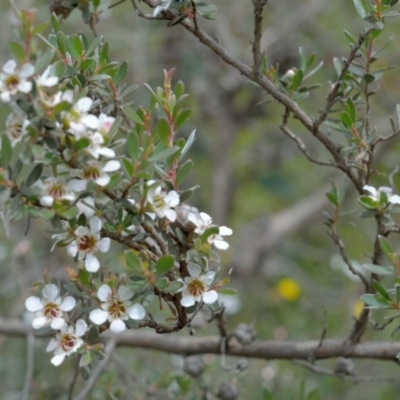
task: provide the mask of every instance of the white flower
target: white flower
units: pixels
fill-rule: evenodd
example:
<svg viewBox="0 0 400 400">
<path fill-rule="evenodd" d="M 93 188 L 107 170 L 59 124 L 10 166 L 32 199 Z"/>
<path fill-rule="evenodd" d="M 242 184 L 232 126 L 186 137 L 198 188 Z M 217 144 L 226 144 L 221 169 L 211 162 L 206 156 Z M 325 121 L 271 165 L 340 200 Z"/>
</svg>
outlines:
<svg viewBox="0 0 400 400">
<path fill-rule="evenodd" d="M 100 269 L 100 264 L 98 260 L 94 255 L 99 249 L 103 253 L 108 251 L 110 247 L 110 238 L 101 238 L 100 232 L 102 227 L 102 221 L 96 216 L 89 219 L 89 224 L 90 230 L 88 227 L 80 226 L 74 231 L 75 240 L 70 243 L 67 248 L 68 255 L 75 257 L 77 254 L 79 260 L 85 259 L 85 269 L 89 272 L 96 272 Z"/>
<path fill-rule="evenodd" d="M 201 267 L 196 264 L 192 263 L 188 263 L 188 271 L 190 276 L 184 278 L 184 287 L 180 291 L 182 292 L 181 305 L 185 307 L 189 307 L 193 306 L 197 302 L 201 302 L 202 301 L 206 304 L 212 304 L 216 302 L 218 298 L 218 293 L 210 287 L 215 278 L 215 271 L 210 271 L 202 275 Z"/>
<path fill-rule="evenodd" d="M 107 158 L 114 158 L 116 154 L 114 150 L 103 146 L 105 141 L 103 135 L 99 132 L 95 132 L 87 131 L 85 135 L 90 141 L 90 145 L 84 150 L 98 160 L 101 155 Z"/>
<path fill-rule="evenodd" d="M 67 130 L 68 128 L 70 132 L 75 135 L 80 139 L 82 134 L 89 128 L 94 130 L 98 128 L 99 124 L 98 118 L 94 115 L 89 113 L 89 112 L 93 105 L 93 100 L 88 97 L 83 97 L 76 102 L 71 109 L 71 110 L 63 112 L 61 116 L 64 125 Z M 71 91 L 65 91 L 62 96 L 62 100 L 68 102 L 73 103 L 73 95 Z"/>
<path fill-rule="evenodd" d="M 155 17 L 163 11 L 167 10 L 169 7 L 172 1 L 173 0 L 161 0 L 161 5 L 160 5 L 156 7 L 155 8 L 153 12 L 153 17 Z"/>
<path fill-rule="evenodd" d="M 212 222 L 212 218 L 207 214 L 203 212 L 199 213 L 200 214 L 190 213 L 188 216 L 188 220 L 193 223 L 196 227 L 194 232 L 200 235 L 204 233 L 207 229 L 213 226 Z M 219 226 L 219 234 L 213 234 L 208 237 L 208 241 L 210 244 L 214 244 L 215 247 L 220 250 L 225 250 L 230 246 L 223 238 L 223 236 L 228 236 L 233 234 L 232 230 L 225 226 Z"/>
<path fill-rule="evenodd" d="M 107 114 L 102 113 L 99 115 L 98 122 L 99 120 L 99 125 L 96 131 L 102 134 L 103 137 L 107 136 L 116 118 L 105 115 Z"/>
<path fill-rule="evenodd" d="M 68 188 L 76 192 L 85 191 L 89 180 L 93 180 L 97 185 L 102 186 L 106 186 L 109 182 L 111 178 L 108 173 L 117 171 L 121 165 L 119 161 L 114 160 L 108 161 L 104 166 L 101 162 L 94 160 L 88 160 L 84 169 L 72 169 L 70 174 L 81 179 L 72 179 L 68 184 Z"/>
<path fill-rule="evenodd" d="M 30 123 L 28 119 L 17 114 L 12 112 L 8 116 L 5 123 L 5 134 L 9 137 L 12 147 L 13 147 L 25 137 L 28 133 L 26 128 L 28 127 Z"/>
<path fill-rule="evenodd" d="M 389 203 L 394 204 L 400 204 L 400 196 L 398 195 L 393 194 L 393 190 L 389 187 L 379 187 L 379 189 L 376 189 L 375 187 L 367 185 L 363 185 L 363 190 L 368 192 L 370 193 L 369 197 L 373 200 L 375 201 L 379 201 L 381 192 L 385 192 L 387 196 Z"/>
<path fill-rule="evenodd" d="M 31 91 L 32 87 L 32 83 L 26 79 L 30 77 L 34 74 L 34 66 L 29 63 L 25 64 L 19 69 L 15 60 L 9 60 L 3 67 L 2 72 L 0 72 L 0 97 L 3 102 L 11 102 L 11 96 L 15 95 L 19 92 L 27 94 Z"/>
<path fill-rule="evenodd" d="M 84 343 L 83 339 L 80 338 L 86 333 L 87 329 L 87 325 L 85 321 L 81 319 L 76 321 L 75 329 L 73 326 L 64 325 L 61 330 L 61 332 L 56 334 L 56 338 L 51 340 L 48 345 L 46 349 L 47 353 L 48 352 L 54 351 L 54 355 L 51 360 L 51 363 L 56 366 L 58 366 L 63 362 L 65 358 L 78 350 Z"/>
<path fill-rule="evenodd" d="M 177 206 L 180 200 L 179 198 L 179 194 L 174 190 L 167 193 L 162 190 L 161 186 L 152 186 L 148 191 L 146 199 L 146 204 L 150 204 L 152 209 L 156 215 L 160 218 L 166 218 L 172 222 L 176 220 L 177 213 L 172 208 Z M 154 179 L 147 182 L 149 186 L 155 183 Z M 154 214 L 150 212 L 149 214 L 154 220 Z"/>
<path fill-rule="evenodd" d="M 42 206 L 47 207 L 52 207 L 55 200 L 66 200 L 71 202 L 75 200 L 75 195 L 72 193 L 67 191 L 66 185 L 64 181 L 58 178 L 51 177 L 42 182 L 40 179 L 34 183 L 33 187 L 38 188 L 41 192 L 39 201 Z"/>
<path fill-rule="evenodd" d="M 133 304 L 129 300 L 134 294 L 134 292 L 124 286 L 120 286 L 117 292 L 107 285 L 105 284 L 98 289 L 97 295 L 98 299 L 102 302 L 100 308 L 91 311 L 89 317 L 92 322 L 98 325 L 103 325 L 106 321 L 110 322 L 110 330 L 114 332 L 123 332 L 126 328 L 125 321 L 131 318 L 135 320 L 142 320 L 145 315 L 145 310 L 141 304 Z"/>
<path fill-rule="evenodd" d="M 43 298 L 41 299 L 35 296 L 31 296 L 26 299 L 25 305 L 28 311 L 36 313 L 36 317 L 32 322 L 33 328 L 38 329 L 50 323 L 51 328 L 57 330 L 61 329 L 65 325 L 65 321 L 63 317 L 64 312 L 69 312 L 75 307 L 76 303 L 75 299 L 69 295 L 63 299 L 59 295 L 59 290 L 57 286 L 53 284 L 48 284 L 42 289 Z"/>
<path fill-rule="evenodd" d="M 59 82 L 59 78 L 56 76 L 52 76 L 51 73 L 51 66 L 48 66 L 41 76 L 35 79 L 36 85 L 39 87 L 44 87 L 49 88 L 54 86 Z"/>
</svg>

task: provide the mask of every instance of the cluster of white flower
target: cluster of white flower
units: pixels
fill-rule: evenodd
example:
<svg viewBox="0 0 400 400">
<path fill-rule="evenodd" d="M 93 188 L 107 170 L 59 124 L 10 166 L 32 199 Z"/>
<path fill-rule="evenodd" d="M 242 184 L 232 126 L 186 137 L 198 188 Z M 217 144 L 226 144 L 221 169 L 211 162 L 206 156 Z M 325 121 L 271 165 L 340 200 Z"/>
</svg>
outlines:
<svg viewBox="0 0 400 400">
<path fill-rule="evenodd" d="M 5 132 L 13 148 L 20 143 L 27 145 L 39 140 L 45 151 L 53 151 L 41 137 L 41 133 L 33 134 L 35 127 L 17 101 L 24 99 L 40 109 L 40 113 L 53 124 L 49 132 L 53 132 L 61 150 L 53 152 L 59 157 L 52 170 L 53 176 L 42 175 L 30 186 L 41 207 L 55 211 L 73 209 L 75 217 L 61 219 L 62 231 L 51 236 L 55 241 L 53 246 L 64 247 L 67 253 L 82 265 L 84 274 L 97 274 L 101 267 L 100 253 L 109 252 L 111 241 L 103 224 L 111 221 L 103 212 L 104 201 L 100 197 L 115 173 L 124 175 L 114 150 L 110 146 L 112 139 L 109 133 L 116 119 L 94 109 L 99 109 L 97 102 L 86 95 L 79 97 L 76 90 L 66 90 L 64 84 L 55 74 L 56 67 L 50 66 L 38 77 L 30 62 L 20 66 L 13 60 L 9 60 L 3 67 L 0 77 L 0 100 L 10 105 L 12 111 L 7 119 Z M 31 296 L 26 301 L 26 309 L 35 314 L 32 324 L 35 329 L 47 326 L 56 331 L 55 338 L 48 344 L 47 351 L 55 351 L 51 361 L 55 365 L 60 365 L 64 359 L 84 346 L 84 337 L 89 328 L 85 320 L 115 332 L 120 332 L 126 329 L 129 319 L 139 321 L 146 317 L 146 309 L 139 303 L 141 292 L 135 296 L 134 291 L 122 282 L 105 284 L 100 275 L 91 280 L 92 287 L 87 292 L 92 296 L 95 288 L 97 306 L 84 311 L 78 309 L 73 316 L 69 313 L 76 308 L 77 301 L 71 296 L 61 297 L 57 284 L 47 283 L 42 290 L 42 298 Z M 116 231 L 125 239 L 129 235 L 147 236 L 144 214 L 151 218 L 159 230 L 173 229 L 180 226 L 178 210 L 182 206 L 180 195 L 177 190 L 167 190 L 168 185 L 161 180 L 143 179 L 133 190 L 122 197 L 132 205 L 131 213 L 128 206 L 122 207 L 122 219 L 128 222 L 119 225 Z M 188 262 L 186 275 L 181 276 L 175 268 L 166 279 L 180 281 L 181 288 L 175 291 L 176 298 L 184 308 L 194 307 L 197 303 L 213 304 L 217 301 L 219 284 L 215 284 L 216 273 L 208 268 L 207 256 L 200 262 Z M 183 203 L 190 211 L 187 216 L 190 227 L 190 239 L 198 240 L 210 228 L 218 228 L 218 232 L 207 236 L 206 255 L 212 246 L 224 251 L 230 246 L 223 238 L 233 233 L 227 226 L 216 227 L 209 215 Z M 155 9 L 155 15 L 169 7 L 169 1 L 163 1 L 162 5 Z M 43 163 L 40 155 L 37 163 Z M 134 295 L 138 302 L 133 303 Z"/>
</svg>

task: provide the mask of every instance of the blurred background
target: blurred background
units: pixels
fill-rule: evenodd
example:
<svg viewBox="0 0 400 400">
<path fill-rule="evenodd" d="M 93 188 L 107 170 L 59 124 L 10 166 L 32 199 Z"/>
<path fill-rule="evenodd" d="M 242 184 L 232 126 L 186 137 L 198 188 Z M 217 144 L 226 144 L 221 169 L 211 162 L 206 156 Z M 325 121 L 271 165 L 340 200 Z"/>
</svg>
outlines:
<svg viewBox="0 0 400 400">
<path fill-rule="evenodd" d="M 136 106 L 149 103 L 149 93 L 143 84 L 162 85 L 163 69 L 176 68 L 175 79 L 183 80 L 190 95 L 187 105 L 193 110 L 191 119 L 178 134 L 186 136 L 196 127 L 197 138 L 190 155 L 196 165 L 186 185 L 201 184 L 191 204 L 212 215 L 216 224 L 229 226 L 234 230 L 229 251 L 222 254 L 224 271 L 233 268 L 232 286 L 238 290 L 237 297 L 228 299 L 232 306 L 227 324 L 232 331 L 240 322 L 254 323 L 258 339 L 294 340 L 319 339 L 326 319 L 327 338 L 345 338 L 362 308 L 360 282 L 348 273 L 326 231 L 322 214 L 331 179 L 340 187 L 344 181 L 338 171 L 310 164 L 291 141 L 278 130 L 284 109 L 275 103 L 264 103 L 265 95 L 179 26 L 167 28 L 166 22 L 141 20 L 127 1 L 113 8 L 111 17 L 98 24 L 97 31 L 109 41 L 113 60 L 128 60 L 130 68 L 126 82 L 139 85 L 132 97 Z M 269 64 L 278 64 L 282 75 L 289 69 L 299 65 L 299 45 L 325 64 L 312 81 L 324 84 L 299 104 L 312 115 L 317 116 L 327 94 L 327 82 L 336 78 L 331 58 L 347 56 L 349 48 L 343 29 L 357 36 L 363 26 L 350 0 L 305 0 L 300 2 L 271 0 L 266 7 L 262 48 Z M 400 383 L 375 381 L 356 384 L 337 378 L 318 375 L 286 361 L 250 360 L 248 369 L 241 373 L 234 373 L 237 360 L 227 359 L 232 371 L 222 369 L 219 357 L 205 356 L 206 374 L 190 385 L 209 385 L 214 392 L 223 380 L 238 384 L 241 399 L 262 399 L 262 388 L 266 386 L 276 399 L 299 399 L 299 386 L 304 382 L 307 392 L 317 387 L 321 400 L 398 399 Z M 65 278 L 65 267 L 72 262 L 61 249 L 50 253 L 51 241 L 45 231 L 46 227 L 33 221 L 26 237 L 26 220 L 12 224 L 9 239 L 0 226 L 0 316 L 10 318 L 24 317 L 24 301 L 32 292 L 29 288 L 34 281 L 42 278 L 44 270 L 60 279 Z M 89 399 L 155 399 L 187 397 L 163 397 L 171 375 L 183 377 L 181 358 L 137 349 L 118 349 L 111 367 L 101 377 Z M 251 64 L 252 4 L 251 0 L 231 1 L 214 0 L 220 12 L 216 21 L 200 20 L 201 27 L 244 62 Z M 49 356 L 44 352 L 47 341 L 36 340 L 32 399 L 66 399 L 74 361 L 69 360 L 57 369 L 51 366 Z M 0 335 L 0 400 L 19 400 L 26 367 L 26 341 Z M 355 191 L 349 186 L 344 207 L 351 212 L 346 219 L 358 226 L 342 226 L 341 233 L 351 259 L 361 263 L 369 261 L 375 227 L 372 220 L 359 221 Z M 389 115 L 394 117 L 399 85 L 399 70 L 393 69 L 384 74 L 379 92 L 373 98 L 373 124 L 381 135 L 389 134 Z M 398 39 L 400 28 L 397 20 L 393 18 L 377 42 L 382 46 L 390 36 L 395 38 L 380 55 L 377 68 L 399 63 Z M 11 57 L 7 43 L 12 36 L 16 20 L 6 0 L 0 2 L 0 53 L 2 63 Z M 384 174 L 390 174 L 398 165 L 399 144 L 391 143 L 380 151 L 377 167 L 382 173 L 373 178 L 373 185 L 389 184 Z M 397 377 L 399 366 L 394 363 L 367 360 L 355 362 L 355 373 L 362 376 Z M 82 32 L 90 38 L 92 33 L 77 10 L 62 25 L 66 35 Z M 18 7 L 37 7 L 37 22 L 49 21 L 48 0 L 15 0 Z M 318 159 L 329 159 L 324 150 L 295 122 L 292 127 Z M 371 326 L 364 338 L 370 340 L 391 340 L 390 329 L 374 333 Z M 124 272 L 119 248 L 115 247 L 114 252 L 108 253 L 108 265 L 120 259 L 120 272 Z M 216 325 L 205 326 L 200 319 L 197 333 L 217 334 Z M 333 370 L 336 360 L 326 360 L 317 364 Z M 4 106 L 0 110 L 0 127 L 4 122 L 8 110 Z M 151 12 L 144 4 L 138 4 L 146 12 Z M 373 318 L 382 322 L 383 314 Z M 43 45 L 37 40 L 38 51 Z"/>
</svg>

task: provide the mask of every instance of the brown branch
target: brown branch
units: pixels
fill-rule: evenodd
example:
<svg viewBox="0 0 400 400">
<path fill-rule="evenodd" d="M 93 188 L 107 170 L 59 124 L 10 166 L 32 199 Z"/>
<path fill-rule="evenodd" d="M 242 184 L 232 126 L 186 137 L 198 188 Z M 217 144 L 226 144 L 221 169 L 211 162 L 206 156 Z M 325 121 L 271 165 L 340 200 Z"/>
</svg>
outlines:
<svg viewBox="0 0 400 400">
<path fill-rule="evenodd" d="M 318 129 L 321 124 L 325 121 L 328 115 L 336 100 L 337 95 L 340 88 L 342 84 L 344 78 L 351 64 L 357 56 L 359 50 L 366 39 L 370 33 L 374 29 L 371 27 L 360 34 L 357 43 L 353 45 L 353 46 L 347 59 L 343 59 L 343 64 L 341 72 L 337 80 L 332 87 L 328 96 L 326 105 L 324 110 L 320 116 L 315 122 L 315 128 Z"/>
<path fill-rule="evenodd" d="M 301 366 L 315 373 L 323 375 L 331 376 L 339 378 L 356 383 L 365 382 L 387 381 L 392 382 L 395 378 L 378 377 L 360 376 L 349 375 L 324 368 L 308 362 L 303 360 L 292 360 L 293 364 Z"/>
<path fill-rule="evenodd" d="M 283 359 L 288 360 L 299 359 L 308 360 L 310 355 L 313 351 L 315 359 L 323 359 L 341 357 L 348 357 L 361 359 L 396 360 L 396 356 L 400 351 L 400 342 L 378 342 L 371 341 L 350 345 L 346 340 L 338 339 L 325 339 L 319 348 L 320 340 L 300 341 L 288 341 L 256 340 L 243 346 L 232 337 L 226 350 L 226 355 L 262 359 Z M 170 334 L 160 336 L 156 333 L 133 330 L 129 330 L 116 335 L 109 332 L 101 334 L 102 340 L 107 341 L 115 337 L 116 346 L 140 347 L 146 349 L 151 349 L 168 353 L 185 355 L 198 354 L 221 354 L 221 336 L 187 337 Z M 28 332 L 33 332 L 32 328 L 19 320 L 0 318 L 0 334 L 24 338 Z"/>
<path fill-rule="evenodd" d="M 291 131 L 287 124 L 289 117 L 290 110 L 286 109 L 282 125 L 280 127 L 281 131 L 291 139 L 295 142 L 298 148 L 306 157 L 309 161 L 313 163 L 318 165 L 339 168 L 337 164 L 331 161 L 324 161 L 318 160 L 311 155 L 308 151 L 304 143 L 301 138 Z"/>
<path fill-rule="evenodd" d="M 254 35 L 252 48 L 253 54 L 253 69 L 255 74 L 261 75 L 261 69 L 260 71 L 261 61 L 261 43 L 262 35 L 263 9 L 266 4 L 268 0 L 253 0 L 254 6 Z"/>
</svg>

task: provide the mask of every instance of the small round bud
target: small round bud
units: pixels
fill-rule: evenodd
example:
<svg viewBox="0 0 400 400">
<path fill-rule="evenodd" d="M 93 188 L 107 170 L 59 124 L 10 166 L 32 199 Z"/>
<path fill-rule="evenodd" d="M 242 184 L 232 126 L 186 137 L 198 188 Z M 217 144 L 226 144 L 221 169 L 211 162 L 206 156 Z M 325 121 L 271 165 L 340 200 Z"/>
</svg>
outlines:
<svg viewBox="0 0 400 400">
<path fill-rule="evenodd" d="M 183 369 L 187 374 L 193 377 L 197 377 L 201 375 L 204 370 L 204 363 L 202 358 L 198 356 L 190 356 L 185 358 Z"/>
<path fill-rule="evenodd" d="M 238 397 L 239 393 L 237 388 L 236 386 L 232 384 L 227 382 L 223 382 L 219 387 L 217 395 L 218 398 L 222 400 L 234 400 Z"/>
<path fill-rule="evenodd" d="M 256 333 L 253 327 L 244 323 L 240 323 L 236 328 L 233 334 L 238 341 L 242 344 L 249 344 L 255 339 L 256 335 Z"/>
<path fill-rule="evenodd" d="M 243 358 L 239 360 L 237 364 L 236 369 L 238 372 L 242 372 L 246 370 L 247 369 L 249 364 L 248 363 L 247 359 Z"/>
<path fill-rule="evenodd" d="M 336 362 L 335 369 L 334 367 L 334 372 L 337 373 L 348 375 L 352 375 L 354 373 L 355 367 L 355 366 L 352 360 L 348 358 L 340 357 L 339 357 Z"/>
</svg>

